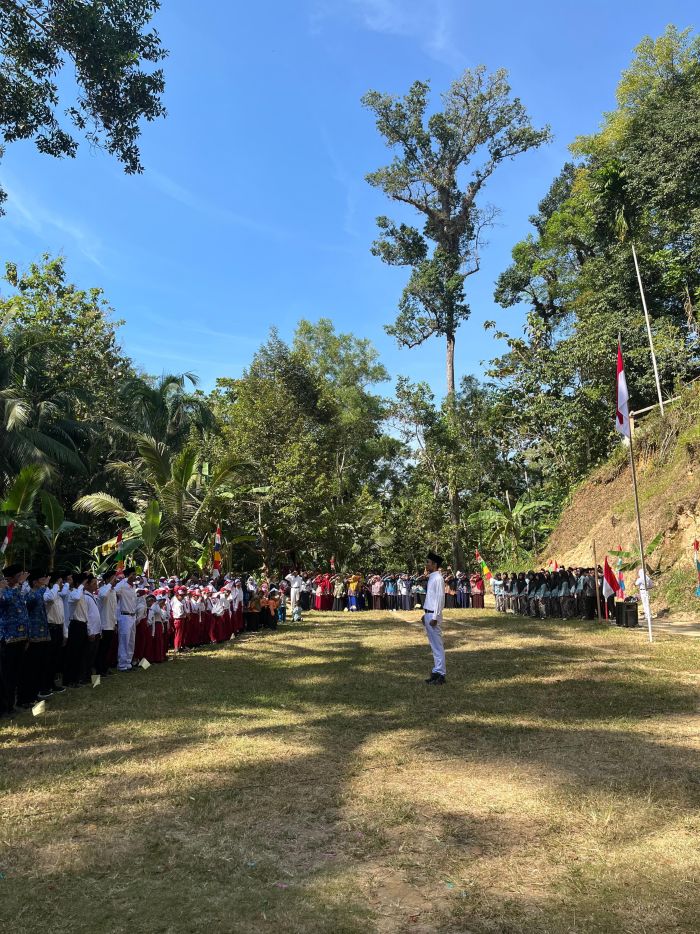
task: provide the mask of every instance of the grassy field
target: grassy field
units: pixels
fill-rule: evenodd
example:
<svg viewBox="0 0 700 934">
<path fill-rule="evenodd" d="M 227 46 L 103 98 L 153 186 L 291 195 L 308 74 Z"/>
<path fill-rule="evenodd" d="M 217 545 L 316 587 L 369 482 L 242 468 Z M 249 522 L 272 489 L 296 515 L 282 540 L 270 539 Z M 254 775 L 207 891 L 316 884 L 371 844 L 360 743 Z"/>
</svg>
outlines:
<svg viewBox="0 0 700 934">
<path fill-rule="evenodd" d="M 583 624 L 505 619 L 488 610 L 477 616 L 451 610 L 446 626 L 448 685 L 432 689 L 421 682 L 431 669 L 428 647 L 415 614 L 326 615 L 210 650 L 54 698 L 44 718 L 0 726 L 0 930 L 18 934 L 218 932 L 496 932 L 661 934 L 700 931 L 700 778 L 698 682 L 700 644 L 683 638 L 647 645 L 643 633 Z"/>
</svg>

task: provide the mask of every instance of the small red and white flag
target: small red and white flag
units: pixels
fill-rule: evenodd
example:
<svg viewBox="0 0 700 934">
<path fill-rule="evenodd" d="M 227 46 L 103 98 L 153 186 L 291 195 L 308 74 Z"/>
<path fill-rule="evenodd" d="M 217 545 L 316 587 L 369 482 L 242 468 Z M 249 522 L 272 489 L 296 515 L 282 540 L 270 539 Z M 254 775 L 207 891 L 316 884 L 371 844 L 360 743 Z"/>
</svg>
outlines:
<svg viewBox="0 0 700 934">
<path fill-rule="evenodd" d="M 4 554 L 11 543 L 13 538 L 14 528 L 14 523 L 10 522 L 7 527 L 5 536 L 1 546 L 0 544 L 0 554 Z"/>
<path fill-rule="evenodd" d="M 616 413 L 615 428 L 622 435 L 630 439 L 631 435 L 629 409 L 629 397 L 620 342 L 618 340 L 617 370 L 616 393 Z"/>
<path fill-rule="evenodd" d="M 620 588 L 619 583 L 613 571 L 608 562 L 608 559 L 606 555 L 604 565 L 603 582 L 602 587 L 603 595 L 606 600 L 609 596 L 617 594 Z"/>
</svg>

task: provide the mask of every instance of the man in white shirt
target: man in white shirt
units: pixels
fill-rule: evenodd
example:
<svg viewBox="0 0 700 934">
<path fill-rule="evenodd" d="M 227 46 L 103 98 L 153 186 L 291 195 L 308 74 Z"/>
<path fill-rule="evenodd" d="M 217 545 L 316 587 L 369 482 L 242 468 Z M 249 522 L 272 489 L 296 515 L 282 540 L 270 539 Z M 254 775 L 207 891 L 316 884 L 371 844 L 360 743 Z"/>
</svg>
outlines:
<svg viewBox="0 0 700 934">
<path fill-rule="evenodd" d="M 96 672 L 101 676 L 110 675 L 108 662 L 116 630 L 117 620 L 117 597 L 114 589 L 117 582 L 116 571 L 105 573 L 102 584 L 97 591 L 99 609 L 101 620 L 101 636 L 95 661 Z"/>
<path fill-rule="evenodd" d="M 300 601 L 301 590 L 304 583 L 302 576 L 298 572 L 294 572 L 287 575 L 285 579 L 290 584 L 290 604 L 292 612 L 296 609 Z"/>
<path fill-rule="evenodd" d="M 422 619 L 433 656 L 434 663 L 431 675 L 426 681 L 428 685 L 443 685 L 446 680 L 446 665 L 444 645 L 440 626 L 445 602 L 445 583 L 440 569 L 443 563 L 443 558 L 434 552 L 428 552 L 425 572 L 429 574 L 424 603 L 424 611 Z"/>
<path fill-rule="evenodd" d="M 136 576 L 134 570 L 129 570 L 124 578 L 114 587 L 118 606 L 118 671 L 127 672 L 132 670 L 132 662 L 134 651 L 136 619 L 137 597 L 133 584 Z"/>
</svg>

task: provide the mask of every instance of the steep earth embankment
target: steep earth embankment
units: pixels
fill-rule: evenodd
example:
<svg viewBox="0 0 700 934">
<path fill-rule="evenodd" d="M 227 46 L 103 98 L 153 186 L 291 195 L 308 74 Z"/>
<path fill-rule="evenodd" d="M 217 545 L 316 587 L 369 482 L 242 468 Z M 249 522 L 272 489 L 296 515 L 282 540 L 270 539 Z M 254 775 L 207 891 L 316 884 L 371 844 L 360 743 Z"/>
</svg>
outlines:
<svg viewBox="0 0 700 934">
<path fill-rule="evenodd" d="M 645 548 L 662 532 L 664 538 L 647 559 L 656 583 L 655 608 L 700 613 L 700 601 L 695 595 L 696 577 L 693 558 L 693 540 L 700 537 L 700 386 L 695 384 L 684 391 L 681 400 L 668 407 L 664 420 L 655 414 L 640 423 L 635 430 L 636 461 Z M 627 449 L 621 445 L 607 463 L 592 473 L 573 493 L 550 539 L 544 555 L 544 565 L 553 559 L 564 565 L 592 565 L 594 540 L 599 563 L 621 545 L 624 550 L 637 551 L 637 536 L 631 475 Z"/>
</svg>

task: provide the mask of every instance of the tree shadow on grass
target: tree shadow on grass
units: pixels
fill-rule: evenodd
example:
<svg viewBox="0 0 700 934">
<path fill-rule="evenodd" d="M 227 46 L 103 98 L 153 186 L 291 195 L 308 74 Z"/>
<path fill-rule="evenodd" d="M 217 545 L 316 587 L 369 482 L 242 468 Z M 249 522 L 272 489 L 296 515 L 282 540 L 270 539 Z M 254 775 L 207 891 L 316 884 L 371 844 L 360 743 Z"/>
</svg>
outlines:
<svg viewBox="0 0 700 934">
<path fill-rule="evenodd" d="M 576 666 L 592 658 L 596 651 L 568 645 L 542 652 L 484 646 L 453 654 L 447 689 L 428 688 L 415 676 L 427 658 L 424 644 L 378 647 L 362 637 L 403 627 L 363 620 L 350 626 L 330 627 L 323 647 L 303 645 L 304 632 L 280 631 L 240 652 L 235 646 L 208 652 L 107 685 L 103 694 L 79 692 L 67 700 L 63 715 L 26 729 L 23 744 L 11 747 L 2 782 L 10 795 L 32 788 L 45 794 L 61 783 L 80 785 L 81 807 L 63 805 L 45 821 L 32 817 L 32 841 L 19 834 L 6 857 L 5 906 L 25 909 L 17 931 L 93 931 L 98 896 L 101 928 L 110 931 L 368 931 L 386 906 L 362 886 L 363 875 L 399 857 L 393 827 L 409 835 L 429 885 L 442 885 L 441 912 L 464 908 L 439 877 L 451 860 L 498 859 L 523 846 L 515 812 L 477 820 L 444 804 L 428 817 L 417 812 L 410 786 L 417 769 L 429 775 L 440 759 L 453 758 L 468 776 L 470 767 L 534 767 L 552 786 L 586 794 L 604 790 L 631 802 L 649 787 L 649 776 L 665 782 L 665 798 L 677 810 L 693 808 L 698 759 L 695 751 L 614 726 L 623 709 L 628 723 L 645 719 L 648 695 L 660 714 L 686 710 L 691 702 L 687 689 L 640 674 L 631 679 L 611 671 L 597 681 L 575 676 Z M 403 768 L 412 776 L 405 788 L 381 793 L 379 810 L 363 802 L 376 783 L 399 777 Z M 469 903 L 482 904 L 484 920 L 500 901 L 482 892 Z M 172 778 L 167 771 L 184 755 L 189 763 Z M 399 905 L 396 930 L 410 918 Z M 432 834 L 442 844 L 436 849 L 422 844 Z M 168 793 L 160 791 L 161 771 Z"/>
</svg>

